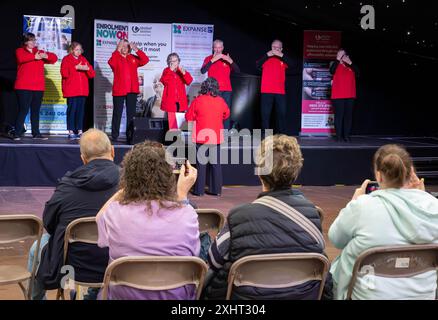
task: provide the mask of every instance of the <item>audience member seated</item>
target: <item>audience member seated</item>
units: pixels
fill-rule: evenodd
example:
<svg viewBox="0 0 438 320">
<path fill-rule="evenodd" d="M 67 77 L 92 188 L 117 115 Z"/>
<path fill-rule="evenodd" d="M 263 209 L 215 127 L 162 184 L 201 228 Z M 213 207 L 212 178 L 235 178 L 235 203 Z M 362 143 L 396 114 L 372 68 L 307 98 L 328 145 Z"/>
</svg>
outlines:
<svg viewBox="0 0 438 320">
<path fill-rule="evenodd" d="M 288 216 L 262 204 L 250 203 L 236 207 L 229 212 L 226 225 L 220 232 L 210 248 L 209 253 L 209 264 L 211 268 L 208 276 L 209 280 L 203 293 L 203 297 L 207 299 L 224 299 L 226 295 L 228 274 L 231 264 L 242 257 L 252 255 L 282 253 L 299 253 L 310 252 L 323 254 L 325 245 L 316 241 L 297 223 Z M 317 208 L 298 191 L 291 188 L 303 165 L 303 160 L 300 148 L 295 138 L 282 135 L 268 136 L 262 143 L 257 156 L 258 174 L 262 184 L 263 192 L 259 195 L 258 200 L 268 196 L 281 201 L 289 207 L 297 211 L 310 221 L 321 233 L 321 222 Z M 232 299 L 316 299 L 320 289 L 319 281 L 309 281 L 300 285 L 281 289 L 267 288 L 257 288 L 248 286 L 236 288 L 233 292 Z M 263 167 L 267 168 L 272 167 L 271 171 L 264 172 Z"/>
<path fill-rule="evenodd" d="M 120 168 L 113 162 L 114 156 L 114 149 L 105 133 L 96 129 L 90 129 L 80 138 L 80 153 L 84 165 L 71 172 L 67 172 L 57 186 L 50 200 L 46 203 L 43 215 L 44 226 L 47 232 L 43 237 L 42 244 L 41 257 L 32 295 L 32 299 L 45 299 L 45 291 L 49 289 L 56 289 L 60 287 L 60 281 L 68 272 L 62 273 L 65 230 L 69 223 L 78 218 L 95 216 L 108 199 L 116 193 L 119 182 L 119 176 Z M 108 263 L 108 250 L 99 248 L 95 245 L 82 243 L 76 243 L 69 246 L 67 264 L 73 266 L 75 279 L 84 282 L 102 282 L 106 267 Z M 29 266 L 32 266 L 32 262 L 35 257 L 35 244 L 29 256 Z"/>
<path fill-rule="evenodd" d="M 425 191 L 423 182 L 419 180 L 416 174 L 409 154 L 403 147 L 395 145 L 387 145 L 380 148 L 376 153 L 373 160 L 375 177 L 380 186 L 379 190 L 366 195 L 366 187 L 370 181 L 366 180 L 356 191 L 353 198 L 339 214 L 329 230 L 329 239 L 338 248 L 343 250 L 333 263 L 331 269 L 335 299 L 345 299 L 352 274 L 352 270 L 356 259 L 362 252 L 372 247 L 383 246 L 438 243 L 438 200 Z M 360 276 L 353 291 L 352 299 L 435 299 L 437 284 L 437 271 L 431 271 L 408 278 L 385 278 L 373 275 Z"/>
<path fill-rule="evenodd" d="M 105 205 L 97 216 L 99 235 L 98 243 L 100 247 L 109 247 L 110 262 L 118 258 L 128 256 L 199 256 L 200 251 L 199 228 L 197 214 L 193 208 L 188 204 L 187 195 L 196 180 L 197 171 L 187 162 L 182 167 L 177 179 L 170 164 L 166 160 L 166 151 L 160 143 L 147 141 L 137 145 L 125 155 L 122 165 L 122 171 L 120 189 Z M 157 291 L 137 289 L 119 285 L 109 287 L 109 299 L 148 300 L 156 300 L 175 299 L 188 300 L 195 299 L 195 285 L 188 285 L 171 290 Z"/>
</svg>

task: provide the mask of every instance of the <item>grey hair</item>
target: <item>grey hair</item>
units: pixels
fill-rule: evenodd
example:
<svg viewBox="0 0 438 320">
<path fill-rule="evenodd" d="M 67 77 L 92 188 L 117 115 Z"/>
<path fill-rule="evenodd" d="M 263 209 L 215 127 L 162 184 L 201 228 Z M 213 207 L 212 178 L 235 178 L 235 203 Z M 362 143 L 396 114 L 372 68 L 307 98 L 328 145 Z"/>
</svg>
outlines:
<svg viewBox="0 0 438 320">
<path fill-rule="evenodd" d="M 168 66 L 170 66 L 170 62 L 172 58 L 172 57 L 176 57 L 180 63 L 181 60 L 178 54 L 174 52 L 174 53 L 169 54 L 167 58 L 167 62 Z"/>
<path fill-rule="evenodd" d="M 218 39 L 216 39 L 215 41 L 214 39 L 213 45 L 216 44 L 221 44 L 223 47 L 224 43 L 222 40 Z"/>
</svg>

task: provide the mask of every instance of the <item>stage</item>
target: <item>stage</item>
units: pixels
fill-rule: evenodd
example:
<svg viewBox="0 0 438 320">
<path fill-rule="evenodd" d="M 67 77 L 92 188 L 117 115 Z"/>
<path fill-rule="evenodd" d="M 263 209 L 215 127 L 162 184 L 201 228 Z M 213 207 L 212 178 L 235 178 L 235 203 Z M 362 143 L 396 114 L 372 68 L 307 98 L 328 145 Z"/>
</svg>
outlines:
<svg viewBox="0 0 438 320">
<path fill-rule="evenodd" d="M 397 143 L 406 146 L 413 157 L 420 177 L 424 177 L 427 183 L 436 183 L 438 179 L 438 138 L 431 137 L 373 136 L 353 136 L 352 141 L 348 143 L 335 141 L 331 138 L 323 137 L 298 137 L 304 157 L 304 166 L 296 184 L 315 186 L 346 185 L 357 185 L 367 178 L 372 178 L 372 157 L 377 148 L 387 143 Z M 0 138 L 0 186 L 54 186 L 67 171 L 76 169 L 81 163 L 78 140 L 69 141 L 65 136 L 51 136 L 45 141 L 35 141 L 30 137 L 25 137 L 16 142 L 6 138 Z M 223 171 L 224 185 L 258 185 L 259 181 L 254 174 L 254 164 L 223 164 Z M 120 163 L 124 155 L 133 146 L 122 143 L 114 143 L 116 163 Z M 236 146 L 227 146 L 231 158 L 231 149 L 238 150 L 241 160 L 245 151 L 256 149 L 256 145 L 245 147 L 240 144 Z"/>
</svg>

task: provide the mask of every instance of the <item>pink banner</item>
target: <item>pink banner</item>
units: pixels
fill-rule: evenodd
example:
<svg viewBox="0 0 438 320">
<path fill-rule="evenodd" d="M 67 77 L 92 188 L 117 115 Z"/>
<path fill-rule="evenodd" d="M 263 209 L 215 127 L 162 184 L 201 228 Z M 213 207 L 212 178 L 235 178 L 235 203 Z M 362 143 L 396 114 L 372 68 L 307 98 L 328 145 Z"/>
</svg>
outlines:
<svg viewBox="0 0 438 320">
<path fill-rule="evenodd" d="M 341 45 L 341 33 L 337 31 L 308 31 L 304 31 L 303 74 L 302 109 L 301 130 L 301 134 L 310 135 L 329 135 L 334 133 L 334 117 L 330 97 L 332 76 L 329 71 L 330 62 L 336 59 L 336 55 Z"/>
</svg>

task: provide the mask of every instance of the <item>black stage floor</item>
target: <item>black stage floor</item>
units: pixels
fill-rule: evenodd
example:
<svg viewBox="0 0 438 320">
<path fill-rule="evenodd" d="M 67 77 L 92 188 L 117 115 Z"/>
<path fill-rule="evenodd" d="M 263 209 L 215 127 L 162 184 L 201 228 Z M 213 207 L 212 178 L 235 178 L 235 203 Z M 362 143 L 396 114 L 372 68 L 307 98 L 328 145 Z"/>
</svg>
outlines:
<svg viewBox="0 0 438 320">
<path fill-rule="evenodd" d="M 298 137 L 304 157 L 304 166 L 296 184 L 309 185 L 334 185 L 338 184 L 353 185 L 360 184 L 364 179 L 372 177 L 371 159 L 375 151 L 384 144 L 395 143 L 404 145 L 412 155 L 416 163 L 422 168 L 420 174 L 425 176 L 427 182 L 434 178 L 436 165 L 438 161 L 438 137 L 368 136 L 354 136 L 351 142 L 336 142 L 332 138 L 322 137 Z M 15 141 L 5 138 L 0 138 L 0 186 L 53 186 L 67 171 L 72 170 L 81 165 L 78 140 L 69 141 L 65 136 L 50 136 L 48 140 L 42 141 L 26 137 L 19 141 Z M 224 185 L 255 185 L 259 184 L 252 164 L 223 164 Z M 124 155 L 132 146 L 122 142 L 114 143 L 116 157 L 115 162 L 120 163 Z M 257 147 L 256 143 L 254 147 L 226 146 L 222 149 L 238 149 L 241 160 L 245 150 Z"/>
</svg>

